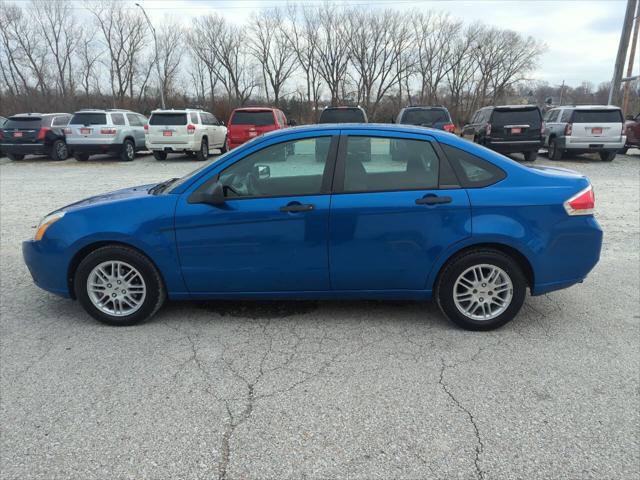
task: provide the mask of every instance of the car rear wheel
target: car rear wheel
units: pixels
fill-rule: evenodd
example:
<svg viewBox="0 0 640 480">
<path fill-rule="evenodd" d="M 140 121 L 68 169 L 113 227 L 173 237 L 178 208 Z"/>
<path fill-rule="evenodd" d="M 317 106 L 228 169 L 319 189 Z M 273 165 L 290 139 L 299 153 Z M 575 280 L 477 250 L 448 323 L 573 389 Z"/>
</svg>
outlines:
<svg viewBox="0 0 640 480">
<path fill-rule="evenodd" d="M 550 159 L 555 160 L 561 160 L 564 152 L 558 147 L 557 140 L 554 138 L 550 140 L 549 144 L 548 155 Z"/>
<path fill-rule="evenodd" d="M 621 149 L 617 152 L 623 155 L 626 155 L 628 151 L 628 149 L 629 148 L 625 147 Z"/>
<path fill-rule="evenodd" d="M 513 319 L 520 310 L 525 299 L 527 283 L 521 268 L 514 259 L 499 251 L 488 249 L 470 251 L 455 258 L 447 264 L 441 275 L 436 288 L 436 299 L 441 310 L 447 318 L 463 328 L 470 330 L 490 330 L 498 328 Z"/>
<path fill-rule="evenodd" d="M 81 153 L 74 153 L 73 155 L 76 160 L 79 161 L 87 161 L 89 158 L 89 154 Z"/>
<path fill-rule="evenodd" d="M 50 156 L 52 160 L 58 161 L 62 161 L 67 159 L 69 155 L 66 143 L 62 140 L 58 140 L 53 143 Z"/>
<path fill-rule="evenodd" d="M 201 144 L 200 149 L 196 155 L 196 159 L 199 161 L 206 161 L 209 156 L 209 149 L 207 140 L 204 137 L 201 142 Z"/>
<path fill-rule="evenodd" d="M 527 152 L 523 152 L 523 154 L 525 161 L 532 162 L 536 160 L 538 151 L 529 151 Z"/>
<path fill-rule="evenodd" d="M 228 143 L 227 145 L 228 140 L 226 136 L 225 135 L 224 141 L 220 149 L 222 155 L 228 151 Z"/>
<path fill-rule="evenodd" d="M 133 325 L 152 317 L 162 305 L 166 296 L 163 283 L 159 273 L 151 261 L 136 250 L 122 246 L 106 246 L 93 251 L 82 260 L 75 273 L 74 280 L 74 289 L 77 298 L 85 310 L 96 319 L 104 323 L 117 326 Z"/>
<path fill-rule="evenodd" d="M 135 147 L 132 141 L 126 139 L 123 143 L 122 149 L 120 155 L 121 160 L 126 162 L 133 161 L 135 157 Z"/>
<path fill-rule="evenodd" d="M 166 160 L 167 156 L 167 152 L 163 151 L 153 151 L 153 155 L 155 159 L 159 161 Z"/>
<path fill-rule="evenodd" d="M 9 159 L 14 161 L 23 160 L 25 156 L 24 154 L 21 154 L 7 153 L 7 156 Z"/>
<path fill-rule="evenodd" d="M 599 152 L 600 159 L 605 162 L 609 162 L 613 161 L 616 155 L 616 152 Z"/>
</svg>

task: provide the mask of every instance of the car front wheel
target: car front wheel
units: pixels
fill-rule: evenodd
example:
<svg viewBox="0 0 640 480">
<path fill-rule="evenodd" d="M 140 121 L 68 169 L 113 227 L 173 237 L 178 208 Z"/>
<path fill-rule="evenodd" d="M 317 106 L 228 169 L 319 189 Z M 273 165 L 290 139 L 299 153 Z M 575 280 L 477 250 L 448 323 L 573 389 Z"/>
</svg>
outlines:
<svg viewBox="0 0 640 480">
<path fill-rule="evenodd" d="M 122 148 L 120 155 L 120 159 L 123 161 L 133 161 L 135 157 L 135 147 L 133 143 L 129 140 L 124 140 Z"/>
<path fill-rule="evenodd" d="M 549 145 L 548 153 L 549 159 L 555 160 L 557 161 L 562 159 L 563 153 L 562 149 L 558 148 L 557 140 L 554 138 L 550 140 Z"/>
<path fill-rule="evenodd" d="M 21 154 L 7 153 L 7 156 L 10 160 L 15 161 L 23 160 L 25 156 L 24 154 Z"/>
<path fill-rule="evenodd" d="M 523 273 L 517 262 L 502 252 L 487 249 L 470 251 L 455 258 L 446 266 L 440 277 L 436 290 L 436 299 L 440 308 L 447 318 L 463 328 L 470 330 L 491 330 L 502 326 L 514 318 L 520 310 L 525 299 L 527 282 Z"/>
<path fill-rule="evenodd" d="M 196 155 L 196 160 L 201 161 L 205 161 L 209 156 L 209 149 L 207 140 L 204 137 L 201 142 L 201 145 L 199 150 L 197 154 Z"/>
<path fill-rule="evenodd" d="M 523 154 L 525 161 L 530 162 L 532 162 L 536 160 L 538 151 L 529 151 L 527 152 L 523 152 Z"/>
<path fill-rule="evenodd" d="M 149 259 L 134 249 L 122 246 L 105 246 L 97 249 L 86 256 L 79 265 L 74 275 L 74 288 L 76 297 L 87 312 L 96 319 L 104 323 L 117 326 L 123 326 L 137 324 L 153 316 L 162 305 L 166 296 L 162 280 L 158 271 Z"/>
<path fill-rule="evenodd" d="M 599 155 L 601 160 L 606 162 L 610 162 L 613 161 L 616 155 L 616 154 L 615 150 L 614 152 L 600 152 Z"/>
</svg>

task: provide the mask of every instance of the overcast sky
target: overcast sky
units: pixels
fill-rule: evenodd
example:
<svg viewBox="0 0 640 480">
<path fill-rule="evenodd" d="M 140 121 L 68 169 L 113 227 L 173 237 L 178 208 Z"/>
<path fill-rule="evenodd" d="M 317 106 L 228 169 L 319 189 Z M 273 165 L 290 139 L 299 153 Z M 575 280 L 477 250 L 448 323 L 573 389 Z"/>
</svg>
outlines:
<svg viewBox="0 0 640 480">
<path fill-rule="evenodd" d="M 526 35 L 531 35 L 545 42 L 548 48 L 541 60 L 540 65 L 532 77 L 559 85 L 563 80 L 570 85 L 577 85 L 584 81 L 589 81 L 596 85 L 611 78 L 626 6 L 626 0 L 575 0 L 571 1 L 553 0 L 442 0 L 438 1 L 394 0 L 339 0 L 332 3 L 366 9 L 399 9 L 442 10 L 469 23 L 477 21 L 503 28 L 511 29 Z M 154 22 L 160 22 L 167 16 L 181 19 L 186 24 L 190 18 L 216 12 L 237 23 L 245 22 L 253 11 L 270 6 L 285 6 L 288 0 L 137 0 L 143 5 Z M 305 0 L 296 3 L 319 4 L 322 0 Z M 637 74 L 640 69 L 640 58 L 633 70 Z"/>
</svg>

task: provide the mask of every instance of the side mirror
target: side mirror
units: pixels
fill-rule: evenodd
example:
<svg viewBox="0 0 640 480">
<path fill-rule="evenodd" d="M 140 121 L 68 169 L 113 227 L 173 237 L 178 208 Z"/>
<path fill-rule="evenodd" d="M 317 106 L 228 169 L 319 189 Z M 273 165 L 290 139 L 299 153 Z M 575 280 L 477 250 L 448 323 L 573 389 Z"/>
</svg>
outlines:
<svg viewBox="0 0 640 480">
<path fill-rule="evenodd" d="M 254 174 L 257 179 L 262 180 L 270 178 L 270 166 L 257 164 L 258 165 L 254 165 Z"/>
<path fill-rule="evenodd" d="M 218 206 L 224 204 L 226 200 L 225 195 L 225 187 L 217 181 L 205 186 L 192 194 L 188 199 L 188 203 L 195 204 L 206 204 Z"/>
<path fill-rule="evenodd" d="M 297 122 L 295 120 L 291 119 L 289 119 L 287 123 L 288 126 L 296 126 L 297 124 Z"/>
</svg>

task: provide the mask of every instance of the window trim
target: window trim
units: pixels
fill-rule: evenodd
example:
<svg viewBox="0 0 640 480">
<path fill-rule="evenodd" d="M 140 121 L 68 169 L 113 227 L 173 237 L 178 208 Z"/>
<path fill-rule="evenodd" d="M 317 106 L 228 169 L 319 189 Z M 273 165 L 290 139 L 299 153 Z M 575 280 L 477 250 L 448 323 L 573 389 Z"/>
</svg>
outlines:
<svg viewBox="0 0 640 480">
<path fill-rule="evenodd" d="M 379 132 L 382 134 L 355 134 L 343 131 L 341 135 L 337 154 L 336 163 L 332 185 L 332 194 L 338 194 L 342 195 L 349 194 L 378 193 L 444 190 L 461 189 L 458 173 L 453 169 L 451 165 L 436 139 L 429 136 L 398 135 L 399 132 Z M 433 188 L 423 187 L 411 188 L 371 190 L 353 191 L 344 191 L 344 185 L 346 162 L 346 153 L 348 137 L 366 137 L 370 139 L 376 138 L 402 140 L 410 140 L 421 141 L 429 143 L 433 149 L 439 163 L 438 168 L 438 184 Z M 458 181 L 457 185 L 441 185 L 442 173 L 444 169 L 448 169 Z"/>
<path fill-rule="evenodd" d="M 221 175 L 227 170 L 248 157 L 273 146 L 291 142 L 302 141 L 319 138 L 329 138 L 330 142 L 321 182 L 320 192 L 308 194 L 309 193 L 301 194 L 292 193 L 281 195 L 263 195 L 228 197 L 225 201 L 266 199 L 300 197 L 305 197 L 331 195 L 331 186 L 336 164 L 336 156 L 340 139 L 340 135 L 315 135 L 317 136 L 303 137 L 283 140 L 279 142 L 275 142 L 253 151 L 233 162 L 204 182 L 191 193 L 188 198 L 188 203 L 192 203 L 191 201 L 192 197 L 202 190 L 206 189 L 211 184 L 219 181 Z"/>
</svg>

